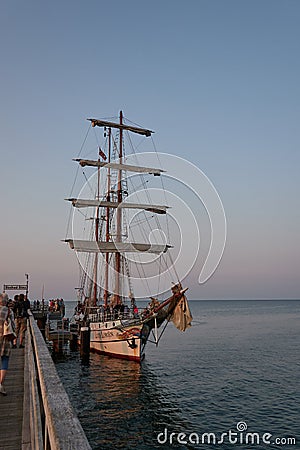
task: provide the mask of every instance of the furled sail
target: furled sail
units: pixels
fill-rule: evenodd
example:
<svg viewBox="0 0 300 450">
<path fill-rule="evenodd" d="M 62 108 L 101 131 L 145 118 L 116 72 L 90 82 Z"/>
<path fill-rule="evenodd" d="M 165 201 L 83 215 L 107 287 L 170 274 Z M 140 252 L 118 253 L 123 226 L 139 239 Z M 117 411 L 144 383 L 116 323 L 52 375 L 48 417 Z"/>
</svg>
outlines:
<svg viewBox="0 0 300 450">
<path fill-rule="evenodd" d="M 126 130 L 142 135 L 144 135 L 148 137 L 154 132 L 148 129 L 146 129 L 134 126 L 124 124 L 95 119 L 88 119 L 91 123 L 92 127 L 98 126 L 101 127 L 115 128 L 119 129 Z"/>
<path fill-rule="evenodd" d="M 171 317 L 172 322 L 173 322 L 177 329 L 181 331 L 185 331 L 187 328 L 191 327 L 192 317 L 189 307 L 187 299 L 185 295 L 184 294 L 176 306 Z"/>
<path fill-rule="evenodd" d="M 96 167 L 102 167 L 114 169 L 118 170 L 122 170 L 134 172 L 139 173 L 145 173 L 152 174 L 156 176 L 160 176 L 165 171 L 161 169 L 131 165 L 121 163 L 113 162 L 108 163 L 103 161 L 94 160 L 80 159 L 76 158 L 73 160 L 77 162 L 83 167 L 87 166 Z"/>
<path fill-rule="evenodd" d="M 137 209 L 141 209 L 159 214 L 166 214 L 166 209 L 167 211 L 168 206 L 161 205 L 141 204 L 132 203 L 126 202 L 118 203 L 120 202 L 113 202 L 89 199 L 81 199 L 71 198 L 65 200 L 71 201 L 73 206 L 77 208 L 94 207 L 99 207 L 120 208 Z"/>
<path fill-rule="evenodd" d="M 166 252 L 171 246 L 162 244 L 140 243 L 112 242 L 81 240 L 66 239 L 65 242 L 69 243 L 70 247 L 76 251 L 80 252 L 95 253 L 111 253 L 136 252 L 153 253 L 158 254 Z"/>
</svg>

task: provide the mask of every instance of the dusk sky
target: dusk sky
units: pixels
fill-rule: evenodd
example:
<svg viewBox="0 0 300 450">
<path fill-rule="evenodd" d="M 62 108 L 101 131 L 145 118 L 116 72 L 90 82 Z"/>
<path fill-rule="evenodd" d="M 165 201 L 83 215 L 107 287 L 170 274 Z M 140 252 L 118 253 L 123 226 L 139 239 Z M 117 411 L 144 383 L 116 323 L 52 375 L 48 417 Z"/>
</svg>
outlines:
<svg viewBox="0 0 300 450">
<path fill-rule="evenodd" d="M 72 158 L 76 157 L 88 128 L 87 117 L 115 117 L 121 109 L 130 120 L 155 131 L 154 139 L 157 150 L 182 157 L 201 169 L 217 189 L 226 213 L 228 232 L 225 251 L 218 269 L 204 285 L 198 285 L 199 267 L 197 263 L 184 281 L 191 299 L 264 299 L 283 298 L 298 299 L 300 295 L 300 209 L 299 205 L 300 181 L 300 2 L 296 0 L 239 0 L 135 1 L 61 1 L 3 0 L 0 7 L 1 80 L 0 87 L 1 215 L 1 251 L 0 283 L 25 283 L 25 272 L 30 276 L 30 299 L 40 298 L 43 284 L 46 298 L 57 297 L 73 299 L 78 281 L 78 270 L 75 256 L 61 240 L 65 238 L 69 209 L 64 199 L 69 196 L 76 169 Z"/>
</svg>

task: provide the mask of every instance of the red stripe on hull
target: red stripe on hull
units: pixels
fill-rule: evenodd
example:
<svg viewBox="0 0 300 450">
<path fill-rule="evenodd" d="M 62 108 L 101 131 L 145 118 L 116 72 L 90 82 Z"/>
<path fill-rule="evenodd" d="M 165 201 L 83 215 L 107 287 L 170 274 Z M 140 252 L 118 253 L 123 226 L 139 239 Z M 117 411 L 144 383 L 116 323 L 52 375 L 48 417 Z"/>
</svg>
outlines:
<svg viewBox="0 0 300 450">
<path fill-rule="evenodd" d="M 130 360 L 137 362 L 141 362 L 141 358 L 136 356 L 125 355 L 108 352 L 100 350 L 94 348 L 90 348 L 90 350 L 91 352 L 103 355 L 121 359 Z"/>
</svg>

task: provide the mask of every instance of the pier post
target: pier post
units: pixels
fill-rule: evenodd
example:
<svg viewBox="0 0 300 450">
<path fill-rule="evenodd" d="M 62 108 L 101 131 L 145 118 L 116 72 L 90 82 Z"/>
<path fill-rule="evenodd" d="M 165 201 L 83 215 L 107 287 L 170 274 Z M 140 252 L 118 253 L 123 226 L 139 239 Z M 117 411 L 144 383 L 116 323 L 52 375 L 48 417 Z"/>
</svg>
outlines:
<svg viewBox="0 0 300 450">
<path fill-rule="evenodd" d="M 77 349 L 77 341 L 78 335 L 76 333 L 72 333 L 72 336 L 70 340 L 70 347 L 71 351 L 76 351 Z"/>
<path fill-rule="evenodd" d="M 87 361 L 88 361 L 90 352 L 90 328 L 88 327 L 81 327 L 80 332 L 80 353 L 82 360 Z"/>
</svg>

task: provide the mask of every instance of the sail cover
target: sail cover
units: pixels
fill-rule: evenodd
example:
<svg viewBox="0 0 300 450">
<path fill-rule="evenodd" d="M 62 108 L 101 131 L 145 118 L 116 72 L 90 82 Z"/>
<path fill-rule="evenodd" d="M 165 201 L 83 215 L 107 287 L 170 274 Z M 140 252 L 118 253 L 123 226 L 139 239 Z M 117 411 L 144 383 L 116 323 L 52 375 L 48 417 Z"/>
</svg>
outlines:
<svg viewBox="0 0 300 450">
<path fill-rule="evenodd" d="M 161 169 L 148 167 L 137 166 L 114 162 L 107 163 L 102 161 L 94 160 L 80 159 L 76 158 L 73 160 L 77 162 L 83 167 L 87 166 L 96 167 L 102 167 L 114 169 L 119 170 L 129 171 L 139 173 L 145 173 L 152 174 L 156 176 L 160 176 L 165 171 Z"/>
<path fill-rule="evenodd" d="M 70 247 L 76 251 L 80 252 L 95 253 L 113 253 L 134 252 L 153 253 L 158 254 L 166 252 L 170 246 L 168 245 L 157 244 L 143 243 L 109 242 L 81 240 L 66 239 L 65 242 L 69 243 Z"/>
<path fill-rule="evenodd" d="M 173 322 L 177 329 L 181 331 L 185 331 L 187 328 L 191 327 L 192 317 L 189 307 L 187 299 L 185 295 L 183 295 L 181 299 L 176 306 L 171 317 L 172 322 Z"/>
<path fill-rule="evenodd" d="M 166 209 L 167 211 L 168 206 L 163 205 L 141 204 L 132 203 L 126 202 L 118 203 L 120 202 L 111 202 L 99 200 L 79 199 L 74 198 L 67 199 L 65 200 L 71 201 L 73 206 L 77 208 L 94 207 L 124 208 L 135 209 L 141 209 L 152 212 L 160 214 L 166 214 Z"/>
<path fill-rule="evenodd" d="M 107 127 L 116 128 L 124 130 L 127 130 L 147 137 L 151 136 L 152 133 L 155 133 L 152 130 L 146 129 L 140 127 L 112 122 L 101 120 L 91 118 L 86 120 L 88 120 L 91 122 L 92 126 L 93 127 L 97 126 L 102 127 Z"/>
</svg>

